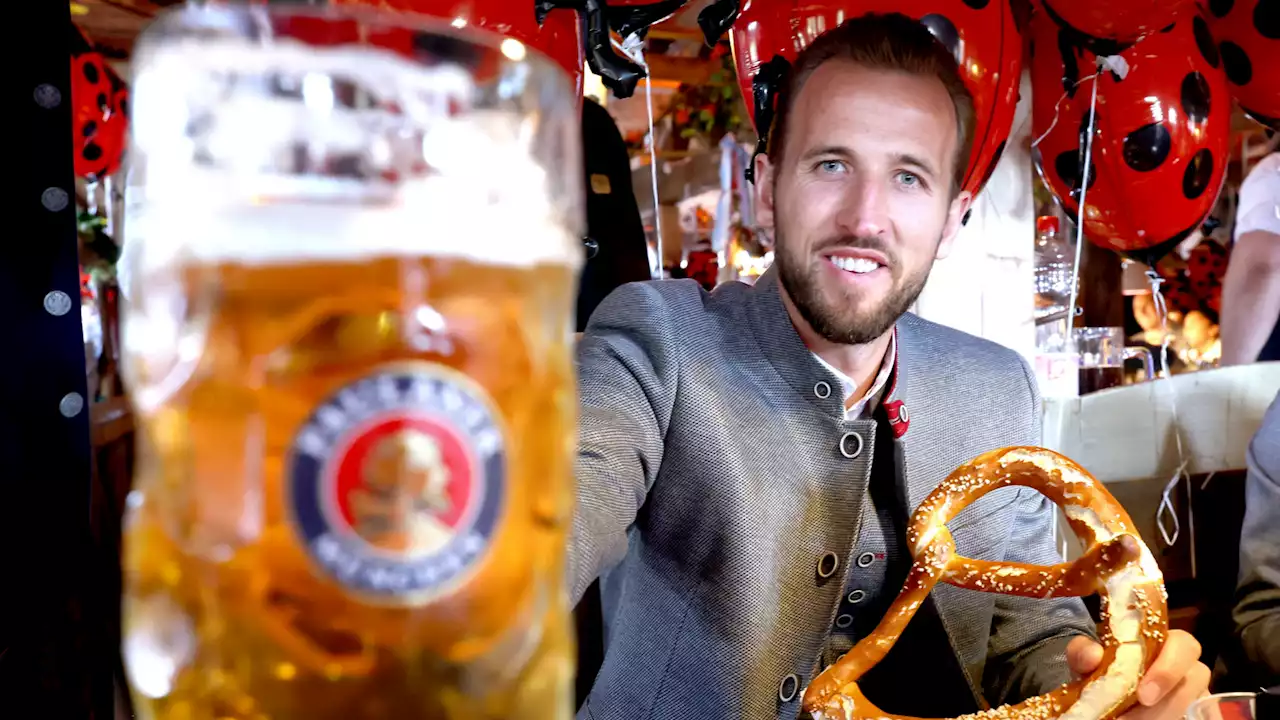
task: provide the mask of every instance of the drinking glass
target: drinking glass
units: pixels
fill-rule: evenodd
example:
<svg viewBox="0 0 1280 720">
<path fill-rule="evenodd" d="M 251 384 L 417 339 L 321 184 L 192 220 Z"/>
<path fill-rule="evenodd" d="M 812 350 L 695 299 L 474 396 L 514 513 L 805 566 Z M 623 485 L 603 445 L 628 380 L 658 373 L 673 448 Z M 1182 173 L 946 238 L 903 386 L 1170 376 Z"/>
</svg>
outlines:
<svg viewBox="0 0 1280 720">
<path fill-rule="evenodd" d="M 1135 357 L 1143 359 L 1145 380 L 1154 378 L 1153 358 L 1149 349 L 1138 347 L 1125 347 L 1123 327 L 1084 327 L 1074 329 L 1072 335 L 1075 353 L 1079 358 L 1079 391 L 1081 395 L 1124 385 L 1124 360 Z"/>
<path fill-rule="evenodd" d="M 1201 698 L 1193 703 L 1188 709 L 1186 716 L 1186 720 L 1256 720 L 1256 697 L 1255 693 L 1237 692 L 1211 695 Z"/>
</svg>

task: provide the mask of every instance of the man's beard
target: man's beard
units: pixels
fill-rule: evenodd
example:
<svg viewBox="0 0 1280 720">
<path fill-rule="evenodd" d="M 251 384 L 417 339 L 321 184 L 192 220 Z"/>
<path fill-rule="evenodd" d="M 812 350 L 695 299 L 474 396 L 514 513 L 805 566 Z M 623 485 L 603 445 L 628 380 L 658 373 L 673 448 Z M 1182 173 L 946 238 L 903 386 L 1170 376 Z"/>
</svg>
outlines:
<svg viewBox="0 0 1280 720">
<path fill-rule="evenodd" d="M 819 277 L 823 269 L 812 262 L 813 255 L 801 257 L 794 255 L 785 239 L 779 235 L 776 239 L 775 263 L 778 267 L 779 281 L 803 318 L 815 332 L 828 341 L 840 344 L 866 344 L 884 335 L 911 306 L 921 293 L 928 278 L 929 268 L 912 276 L 905 277 L 892 288 L 889 294 L 874 307 L 862 307 L 869 301 L 843 300 L 853 306 L 844 306 L 825 297 L 819 284 Z M 821 244 L 814 250 L 844 247 L 878 250 L 894 263 L 895 257 L 878 239 L 847 237 Z M 885 266 L 885 271 L 892 272 L 892 268 Z"/>
</svg>

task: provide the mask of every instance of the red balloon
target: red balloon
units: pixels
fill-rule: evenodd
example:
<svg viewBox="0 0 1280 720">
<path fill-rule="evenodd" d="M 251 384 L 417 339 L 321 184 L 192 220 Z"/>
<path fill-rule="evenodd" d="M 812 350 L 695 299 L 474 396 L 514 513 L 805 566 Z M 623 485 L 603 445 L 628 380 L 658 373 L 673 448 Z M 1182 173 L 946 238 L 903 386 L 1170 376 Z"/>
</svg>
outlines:
<svg viewBox="0 0 1280 720">
<path fill-rule="evenodd" d="M 796 0 L 792 2 L 763 2 L 756 0 L 746 3 L 732 29 L 732 43 L 740 84 L 754 117 L 753 82 L 761 67 L 777 56 L 793 63 L 799 51 L 827 30 L 862 14 L 899 12 L 920 20 L 957 58 L 965 82 L 974 99 L 975 119 L 974 145 L 962 188 L 976 195 L 989 178 L 999 160 L 1010 133 L 1017 101 L 1023 48 L 1020 32 L 1008 0 Z"/>
<path fill-rule="evenodd" d="M 488 2 L 481 0 L 332 0 L 333 5 L 356 6 L 375 6 L 379 8 L 423 15 L 447 21 L 460 28 L 475 27 L 515 39 L 549 57 L 564 69 L 573 85 L 574 96 L 581 99 L 583 86 L 584 48 L 577 12 L 571 9 L 558 8 L 550 11 L 540 27 L 536 20 L 533 0 L 496 0 Z"/>
<path fill-rule="evenodd" d="M 1257 121 L 1276 130 L 1280 130 L 1280 0 L 1239 0 L 1235 2 L 1207 2 L 1209 32 L 1196 39 L 1209 44 L 1216 39 L 1220 58 L 1232 92 L 1244 110 Z"/>
<path fill-rule="evenodd" d="M 1231 104 L 1224 73 L 1206 48 L 1197 44 L 1198 28 L 1205 22 L 1195 13 L 1183 16 L 1174 25 L 1144 39 L 1120 54 L 1129 67 L 1123 77 L 1110 69 L 1094 80 L 1084 81 L 1096 67 L 1096 56 L 1064 39 L 1069 33 L 1039 11 L 1032 21 L 1032 40 L 1038 52 L 1032 53 L 1033 135 L 1042 139 L 1036 149 L 1041 175 L 1068 212 L 1078 215 L 1083 143 L 1088 134 L 1092 82 L 1097 82 L 1097 105 L 1086 199 L 1084 233 L 1094 243 L 1152 264 L 1199 227 L 1212 209 L 1222 185 L 1228 161 Z"/>
<path fill-rule="evenodd" d="M 126 122 L 124 114 L 116 109 L 115 97 L 117 91 L 113 86 L 103 57 L 95 51 L 88 50 L 72 57 L 71 98 L 73 109 L 73 121 L 74 169 L 77 176 L 93 179 L 104 177 L 116 171 L 123 157 Z"/>
<path fill-rule="evenodd" d="M 730 42 L 735 61 L 738 81 L 752 119 L 755 124 L 755 106 L 753 102 L 753 81 L 763 65 L 777 56 L 792 62 L 798 53 L 797 42 L 792 33 L 791 20 L 794 10 L 794 2 L 771 0 L 745 0 L 730 33 Z"/>
<path fill-rule="evenodd" d="M 1195 0 L 1043 0 L 1043 4 L 1058 21 L 1090 37 L 1132 43 L 1169 25 L 1186 12 L 1194 10 Z"/>
</svg>

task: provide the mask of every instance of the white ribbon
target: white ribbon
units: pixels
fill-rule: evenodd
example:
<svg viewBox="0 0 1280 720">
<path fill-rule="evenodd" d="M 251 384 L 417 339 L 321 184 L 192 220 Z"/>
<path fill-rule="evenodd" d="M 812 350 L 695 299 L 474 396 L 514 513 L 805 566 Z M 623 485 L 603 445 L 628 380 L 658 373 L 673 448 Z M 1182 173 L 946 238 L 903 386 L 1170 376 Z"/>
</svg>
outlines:
<svg viewBox="0 0 1280 720">
<path fill-rule="evenodd" d="M 647 117 L 647 133 L 646 138 L 650 160 L 651 189 L 653 196 L 654 225 L 656 238 L 656 268 L 651 268 L 652 276 L 657 279 L 663 278 L 664 258 L 661 210 L 659 202 L 657 176 L 658 172 L 656 144 L 651 87 L 651 74 L 644 57 L 643 40 L 638 33 L 633 33 L 624 40 L 621 46 L 611 39 L 611 44 L 623 54 L 645 70 L 645 93 Z"/>
<path fill-rule="evenodd" d="M 1169 547 L 1176 542 L 1180 534 L 1180 525 L 1172 503 L 1171 495 L 1179 480 L 1185 478 L 1187 483 L 1188 520 L 1192 527 L 1192 576 L 1196 575 L 1194 531 L 1190 478 L 1186 472 L 1189 462 L 1182 444 L 1176 399 L 1176 392 L 1171 383 L 1171 375 L 1168 365 L 1168 350 L 1171 338 L 1168 332 L 1168 307 L 1161 290 L 1164 280 L 1153 267 L 1145 272 L 1151 287 L 1154 302 L 1160 321 L 1162 342 L 1159 354 L 1159 377 L 1167 383 L 1173 433 L 1179 466 L 1164 488 L 1156 516 L 1156 523 L 1163 539 Z M 1166 527 L 1171 521 L 1172 529 Z"/>
</svg>

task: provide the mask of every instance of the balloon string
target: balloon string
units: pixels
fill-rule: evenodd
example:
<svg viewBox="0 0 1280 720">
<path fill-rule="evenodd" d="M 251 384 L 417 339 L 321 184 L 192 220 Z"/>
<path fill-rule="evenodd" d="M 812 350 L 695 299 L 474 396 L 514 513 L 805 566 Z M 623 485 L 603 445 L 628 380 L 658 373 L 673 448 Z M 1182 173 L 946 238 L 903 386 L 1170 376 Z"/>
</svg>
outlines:
<svg viewBox="0 0 1280 720">
<path fill-rule="evenodd" d="M 1078 291 L 1084 241 L 1084 219 L 1086 215 L 1086 198 L 1090 178 L 1089 173 L 1096 118 L 1097 89 L 1098 83 L 1092 84 L 1088 130 L 1085 142 L 1080 184 L 1080 196 L 1076 221 L 1076 239 L 1067 318 L 1067 333 L 1069 338 L 1077 313 Z"/>
<path fill-rule="evenodd" d="M 1172 500 L 1172 494 L 1180 480 L 1186 479 L 1187 487 L 1188 514 L 1192 524 L 1190 476 L 1186 472 L 1189 462 L 1182 442 L 1176 400 L 1176 390 L 1173 386 L 1167 358 L 1171 337 L 1168 331 L 1168 305 L 1160 287 L 1166 282 L 1153 267 L 1145 272 L 1151 288 L 1154 302 L 1160 322 L 1162 340 L 1159 359 L 1160 368 L 1159 375 L 1168 388 L 1173 434 L 1179 465 L 1163 489 L 1156 519 L 1158 528 L 1167 546 L 1173 546 L 1180 534 L 1180 525 Z M 1194 534 L 1192 540 L 1192 576 L 1196 572 L 1194 556 Z M 1167 528 L 1166 524 L 1172 524 L 1172 529 Z"/>
<path fill-rule="evenodd" d="M 1065 90 L 1055 105 L 1053 120 L 1048 128 L 1037 138 L 1032 142 L 1031 147 L 1036 147 L 1046 138 L 1056 125 L 1059 119 L 1061 106 L 1064 100 L 1068 99 L 1068 94 Z M 1082 79 L 1076 83 L 1076 87 L 1087 81 L 1094 80 L 1103 72 L 1100 70 Z"/>
<path fill-rule="evenodd" d="M 656 252 L 656 267 L 651 267 L 651 276 L 662 280 L 664 272 L 663 232 L 658 190 L 658 172 L 654 116 L 651 89 L 651 75 L 644 57 L 643 40 L 637 32 L 627 37 L 621 46 L 611 39 L 611 43 L 630 59 L 645 70 L 645 77 L 644 81 L 647 119 L 647 140 L 650 162 L 651 189 L 653 196 L 654 225 L 656 238 L 655 246 Z"/>
</svg>

